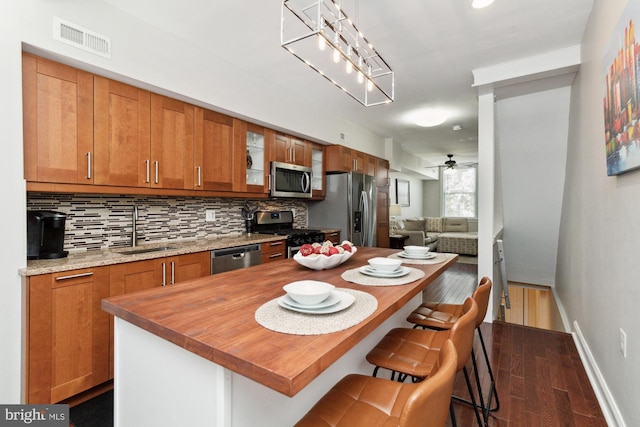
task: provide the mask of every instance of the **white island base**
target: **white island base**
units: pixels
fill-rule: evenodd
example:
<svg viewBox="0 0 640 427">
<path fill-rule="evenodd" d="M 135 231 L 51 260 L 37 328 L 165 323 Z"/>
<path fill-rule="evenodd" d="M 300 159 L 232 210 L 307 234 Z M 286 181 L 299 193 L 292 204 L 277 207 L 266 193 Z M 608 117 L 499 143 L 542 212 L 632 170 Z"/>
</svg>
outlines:
<svg viewBox="0 0 640 427">
<path fill-rule="evenodd" d="M 114 387 L 114 421 L 116 427 L 175 427 L 179 426 L 202 427 L 277 427 L 292 426 L 340 379 L 350 373 L 372 374 L 373 367 L 365 359 L 366 354 L 393 327 L 412 327 L 405 319 L 421 302 L 421 292 L 354 347 L 324 371 L 313 381 L 293 397 L 287 396 L 214 363 L 115 316 Z"/>
</svg>

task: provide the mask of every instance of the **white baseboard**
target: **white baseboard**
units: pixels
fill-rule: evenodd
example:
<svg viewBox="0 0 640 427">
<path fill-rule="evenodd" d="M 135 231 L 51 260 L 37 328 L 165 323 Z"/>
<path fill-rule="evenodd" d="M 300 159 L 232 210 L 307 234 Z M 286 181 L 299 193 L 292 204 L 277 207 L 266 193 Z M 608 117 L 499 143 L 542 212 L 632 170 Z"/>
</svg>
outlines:
<svg viewBox="0 0 640 427">
<path fill-rule="evenodd" d="M 578 322 L 574 320 L 573 324 L 574 328 L 572 335 L 581 359 L 602 411 L 608 426 L 613 427 L 627 427 L 614 399 L 598 366 L 580 329 Z"/>
</svg>

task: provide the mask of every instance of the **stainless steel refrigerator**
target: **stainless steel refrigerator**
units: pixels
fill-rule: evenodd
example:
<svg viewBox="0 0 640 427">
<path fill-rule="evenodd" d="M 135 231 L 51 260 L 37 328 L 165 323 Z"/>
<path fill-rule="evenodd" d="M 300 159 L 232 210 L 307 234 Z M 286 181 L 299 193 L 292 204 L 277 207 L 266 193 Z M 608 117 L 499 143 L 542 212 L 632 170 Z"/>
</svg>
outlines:
<svg viewBox="0 0 640 427">
<path fill-rule="evenodd" d="M 376 190 L 374 177 L 358 173 L 352 173 L 329 174 L 326 178 L 326 198 L 321 201 L 310 201 L 308 207 L 308 223 L 310 228 L 341 228 L 341 240 L 348 240 L 357 246 L 376 246 Z"/>
</svg>

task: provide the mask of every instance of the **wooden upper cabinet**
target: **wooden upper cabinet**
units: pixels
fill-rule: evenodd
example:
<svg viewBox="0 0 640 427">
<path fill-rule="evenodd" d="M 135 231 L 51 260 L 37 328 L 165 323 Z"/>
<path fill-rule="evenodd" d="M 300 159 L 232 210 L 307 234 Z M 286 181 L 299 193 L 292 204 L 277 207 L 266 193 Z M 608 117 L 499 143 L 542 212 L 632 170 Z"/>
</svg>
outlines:
<svg viewBox="0 0 640 427">
<path fill-rule="evenodd" d="M 308 142 L 284 134 L 276 133 L 273 146 L 273 161 L 288 163 L 311 167 L 311 147 Z"/>
<path fill-rule="evenodd" d="M 193 152 L 194 130 L 194 106 L 175 99 L 151 93 L 151 186 L 160 188 L 177 189 L 194 189 L 194 156 Z"/>
<path fill-rule="evenodd" d="M 86 72 L 25 53 L 23 53 L 23 83 L 24 173 L 26 181 L 39 182 L 83 184 L 93 184 L 91 159 L 93 155 L 93 75 Z"/>
<path fill-rule="evenodd" d="M 352 151 L 350 148 L 340 145 L 330 145 L 325 148 L 326 172 L 350 172 L 353 170 Z"/>
<path fill-rule="evenodd" d="M 95 184 L 103 185 L 137 187 L 149 187 L 151 179 L 150 150 L 150 92 L 102 77 L 95 76 L 95 157 L 94 161 L 95 179 Z"/>
<path fill-rule="evenodd" d="M 375 177 L 376 175 L 377 162 L 378 158 L 374 156 L 369 155 L 365 155 L 365 168 L 364 166 L 365 172 L 363 172 L 367 175 Z"/>
<path fill-rule="evenodd" d="M 216 112 L 195 107 L 194 144 L 194 189 L 199 190 L 233 191 L 235 171 L 239 166 L 237 156 L 234 144 L 234 122 L 232 118 Z"/>
<path fill-rule="evenodd" d="M 370 165 L 370 158 L 375 158 L 374 156 L 370 156 L 365 153 L 339 145 L 331 145 L 326 147 L 326 172 L 355 172 L 373 175 L 373 169 Z"/>
<path fill-rule="evenodd" d="M 311 150 L 311 146 L 309 142 L 292 137 L 290 140 L 290 144 L 293 155 L 293 159 L 292 163 L 304 166 L 310 167 L 312 166 L 312 162 L 311 158 L 312 154 Z"/>
<path fill-rule="evenodd" d="M 366 174 L 367 160 L 368 156 L 364 153 L 356 150 L 352 150 L 352 156 L 353 170 L 354 172 Z"/>
</svg>

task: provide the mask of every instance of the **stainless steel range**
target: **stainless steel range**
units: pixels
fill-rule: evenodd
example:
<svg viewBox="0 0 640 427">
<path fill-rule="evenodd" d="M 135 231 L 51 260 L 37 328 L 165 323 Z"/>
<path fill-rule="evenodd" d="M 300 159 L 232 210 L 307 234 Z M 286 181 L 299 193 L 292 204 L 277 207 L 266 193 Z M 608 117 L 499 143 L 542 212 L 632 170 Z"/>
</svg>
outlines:
<svg viewBox="0 0 640 427">
<path fill-rule="evenodd" d="M 309 229 L 293 228 L 293 211 L 260 211 L 256 212 L 255 219 L 254 232 L 261 234 L 273 234 L 286 236 L 287 257 L 290 258 L 297 252 L 303 244 L 322 243 L 325 239 L 324 233 L 319 229 Z"/>
</svg>

